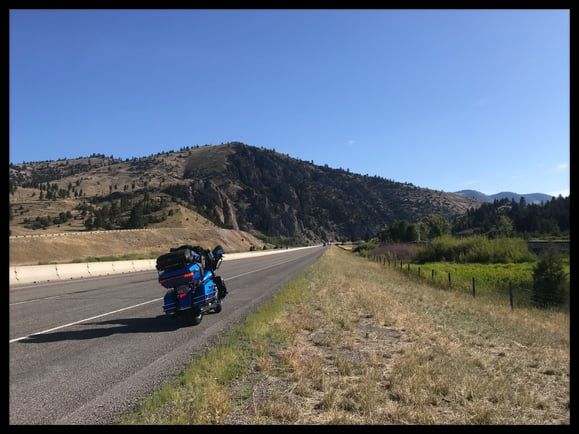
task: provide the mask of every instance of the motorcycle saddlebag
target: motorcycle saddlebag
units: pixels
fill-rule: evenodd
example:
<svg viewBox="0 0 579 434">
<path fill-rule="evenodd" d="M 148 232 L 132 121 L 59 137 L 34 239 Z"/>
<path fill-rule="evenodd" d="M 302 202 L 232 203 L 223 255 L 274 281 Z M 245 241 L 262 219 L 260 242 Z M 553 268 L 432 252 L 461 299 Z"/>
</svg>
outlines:
<svg viewBox="0 0 579 434">
<path fill-rule="evenodd" d="M 226 287 L 225 284 L 220 276 L 215 276 L 214 279 L 215 284 L 217 288 L 218 295 L 218 299 L 222 299 L 226 296 L 228 292 Z"/>
</svg>

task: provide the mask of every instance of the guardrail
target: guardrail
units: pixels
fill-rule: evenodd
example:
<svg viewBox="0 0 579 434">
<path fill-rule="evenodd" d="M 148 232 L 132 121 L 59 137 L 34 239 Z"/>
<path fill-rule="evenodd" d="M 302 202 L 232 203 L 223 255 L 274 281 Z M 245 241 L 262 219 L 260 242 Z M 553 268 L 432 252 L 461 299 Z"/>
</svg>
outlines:
<svg viewBox="0 0 579 434">
<path fill-rule="evenodd" d="M 48 238 L 52 237 L 73 236 L 77 236 L 79 235 L 84 236 L 96 234 L 107 233 L 113 233 L 136 232 L 143 232 L 152 231 L 155 229 L 149 229 L 146 228 L 142 229 L 129 229 L 107 230 L 83 231 L 57 232 L 59 233 L 34 234 L 22 235 L 14 235 L 9 237 L 10 239 L 33 238 Z"/>
<path fill-rule="evenodd" d="M 111 261 L 80 263 L 57 264 L 22 266 L 13 266 L 9 268 L 10 286 L 25 284 L 77 279 L 118 274 L 123 274 L 142 271 L 150 271 L 155 270 L 156 259 L 139 260 Z M 319 246 L 307 246 L 288 249 L 233 253 L 225 254 L 224 261 L 227 261 L 251 257 L 256 257 L 317 247 Z"/>
</svg>

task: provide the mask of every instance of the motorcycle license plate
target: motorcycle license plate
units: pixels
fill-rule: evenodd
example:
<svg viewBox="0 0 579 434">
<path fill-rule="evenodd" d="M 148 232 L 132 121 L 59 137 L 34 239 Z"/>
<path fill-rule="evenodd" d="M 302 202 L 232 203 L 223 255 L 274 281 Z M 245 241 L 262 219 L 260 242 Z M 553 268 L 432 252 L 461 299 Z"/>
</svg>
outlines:
<svg viewBox="0 0 579 434">
<path fill-rule="evenodd" d="M 181 286 L 177 288 L 177 295 L 179 299 L 185 298 L 187 294 L 189 290 L 190 289 L 186 286 Z"/>
</svg>

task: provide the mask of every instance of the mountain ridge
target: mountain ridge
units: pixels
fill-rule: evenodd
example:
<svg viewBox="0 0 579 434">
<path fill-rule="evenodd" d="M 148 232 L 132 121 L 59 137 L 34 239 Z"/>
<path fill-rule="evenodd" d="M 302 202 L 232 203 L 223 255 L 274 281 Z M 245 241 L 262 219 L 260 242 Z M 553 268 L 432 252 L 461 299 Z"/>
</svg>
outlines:
<svg viewBox="0 0 579 434">
<path fill-rule="evenodd" d="M 505 191 L 490 195 L 488 195 L 476 190 L 464 189 L 453 193 L 482 202 L 493 202 L 494 200 L 509 199 L 509 200 L 513 199 L 518 202 L 523 197 L 527 203 L 532 203 L 537 204 L 551 200 L 554 196 L 542 193 L 535 193 L 521 194 L 513 192 Z"/>
<path fill-rule="evenodd" d="M 423 188 L 381 177 L 353 173 L 346 169 L 318 165 L 269 149 L 252 146 L 237 141 L 219 145 L 188 147 L 137 158 L 121 159 L 97 153 L 87 157 L 10 165 L 10 178 L 14 201 L 22 208 L 28 200 L 45 209 L 46 197 L 63 204 L 68 200 L 74 219 L 76 207 L 82 209 L 79 219 L 89 220 L 90 227 L 106 227 L 111 229 L 143 224 L 142 219 L 135 215 L 135 208 L 144 208 L 151 215 L 144 220 L 146 225 L 166 221 L 169 208 L 177 204 L 187 207 L 220 227 L 243 230 L 262 237 L 317 241 L 335 239 L 358 239 L 374 235 L 383 225 L 397 219 L 417 220 L 435 212 L 448 217 L 463 213 L 480 203 L 456 194 Z M 13 224 L 22 224 L 22 218 Z"/>
</svg>

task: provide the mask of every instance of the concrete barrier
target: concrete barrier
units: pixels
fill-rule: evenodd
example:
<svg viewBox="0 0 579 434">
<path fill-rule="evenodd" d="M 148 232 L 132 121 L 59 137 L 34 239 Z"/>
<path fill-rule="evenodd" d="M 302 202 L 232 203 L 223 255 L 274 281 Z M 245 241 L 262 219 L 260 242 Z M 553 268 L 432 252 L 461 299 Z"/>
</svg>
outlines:
<svg viewBox="0 0 579 434">
<path fill-rule="evenodd" d="M 23 283 L 32 283 L 56 280 L 60 280 L 60 277 L 57 272 L 55 265 L 39 265 L 37 266 L 22 266 L 10 267 L 10 286 L 14 283 L 18 284 Z"/>
<path fill-rule="evenodd" d="M 146 259 L 144 260 L 138 260 L 132 261 L 134 269 L 134 271 L 138 271 L 155 270 L 156 260 Z"/>
<path fill-rule="evenodd" d="M 76 263 L 74 264 L 59 264 L 55 265 L 60 280 L 67 280 L 81 278 L 89 277 L 90 275 L 88 272 L 88 263 Z"/>
<path fill-rule="evenodd" d="M 113 265 L 111 264 L 115 261 L 108 261 L 104 262 L 95 262 L 87 263 L 89 272 L 91 276 L 100 276 L 114 274 Z"/>
<path fill-rule="evenodd" d="M 114 262 L 112 263 L 113 269 L 114 272 L 123 274 L 127 273 L 134 272 L 133 261 L 117 261 L 119 262 Z"/>
<path fill-rule="evenodd" d="M 143 259 L 145 260 L 114 261 L 47 265 L 25 266 L 18 266 L 10 267 L 9 271 L 10 281 L 10 286 L 14 286 L 25 284 L 76 279 L 127 273 L 155 270 L 156 259 Z M 308 246 L 295 248 L 248 252 L 230 253 L 225 254 L 224 261 L 263 256 L 312 248 L 318 246 Z"/>
</svg>

